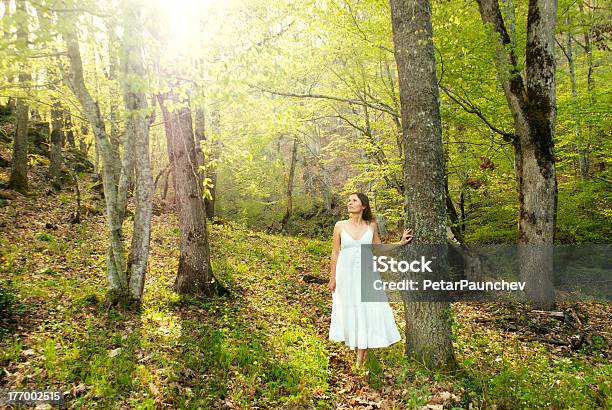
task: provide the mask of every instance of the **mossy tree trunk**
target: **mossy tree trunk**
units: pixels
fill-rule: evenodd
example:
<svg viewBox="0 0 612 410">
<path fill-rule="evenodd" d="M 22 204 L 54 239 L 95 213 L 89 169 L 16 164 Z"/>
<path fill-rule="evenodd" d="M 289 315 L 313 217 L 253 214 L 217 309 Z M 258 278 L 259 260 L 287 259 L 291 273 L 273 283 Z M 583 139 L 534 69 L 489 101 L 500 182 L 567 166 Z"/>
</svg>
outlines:
<svg viewBox="0 0 612 410">
<path fill-rule="evenodd" d="M 106 207 L 106 216 L 109 235 L 109 244 L 106 257 L 107 273 L 107 282 L 112 302 L 126 298 L 127 282 L 125 267 L 125 258 L 121 232 L 122 228 L 122 222 L 117 207 L 117 183 L 115 171 L 117 165 L 113 162 L 112 148 L 98 104 L 93 98 L 86 86 L 83 71 L 83 66 L 79 48 L 75 22 L 66 18 L 61 22 L 64 30 L 62 34 L 66 43 L 68 56 L 70 61 L 70 72 L 66 79 L 70 87 L 81 104 L 93 131 L 96 142 L 96 146 L 100 154 L 102 162 L 102 177 Z"/>
<path fill-rule="evenodd" d="M 554 38 L 558 3 L 554 0 L 530 0 L 528 9 L 525 81 L 522 77 L 517 58 L 497 0 L 478 0 L 479 8 L 483 23 L 492 26 L 499 38 L 496 54 L 497 71 L 510 109 L 514 119 L 515 135 L 513 141 L 515 153 L 515 171 L 518 182 L 519 210 L 519 266 L 521 277 L 526 283 L 525 291 L 529 301 L 537 308 L 550 309 L 554 307 L 553 268 L 552 249 L 556 219 L 557 199 L 557 184 L 555 168 L 554 135 L 556 112 Z"/>
<path fill-rule="evenodd" d="M 54 101 L 51 113 L 51 128 L 50 143 L 51 141 L 50 153 L 49 174 L 52 179 L 54 184 L 59 187 L 63 160 L 62 155 L 62 148 L 65 140 L 64 133 L 64 122 L 61 107 L 59 101 Z"/>
<path fill-rule="evenodd" d="M 180 240 L 180 254 L 178 270 L 174 286 L 177 291 L 182 294 L 201 294 L 207 296 L 217 293 L 219 285 L 214 276 L 211 268 L 206 215 L 198 171 L 198 164 L 193 132 L 191 111 L 186 101 L 181 101 L 173 90 L 162 95 L 158 95 L 159 105 L 163 114 L 169 159 L 172 170 L 175 195 L 179 218 Z"/>
<path fill-rule="evenodd" d="M 12 165 L 9 183 L 10 188 L 19 192 L 24 193 L 28 190 L 27 164 L 28 158 L 28 130 L 29 108 L 25 99 L 19 96 L 16 100 L 16 119 L 14 139 Z M 28 49 L 28 16 L 24 0 L 17 0 L 15 3 L 15 16 L 17 21 L 16 48 L 22 50 Z M 26 72 L 27 68 L 25 63 L 21 66 L 21 71 L 18 77 L 20 83 L 24 85 L 24 88 L 31 78 L 30 74 Z"/>
<path fill-rule="evenodd" d="M 124 28 L 122 72 L 123 95 L 127 118 L 126 123 L 126 145 L 124 149 L 124 157 L 130 157 L 129 161 L 124 161 L 120 181 L 125 179 L 129 180 L 135 165 L 136 172 L 136 184 L 134 226 L 128 265 L 129 295 L 133 301 L 141 301 L 150 246 L 153 186 L 149 152 L 149 108 L 142 84 L 146 84 L 146 72 L 142 55 L 144 41 L 142 37 L 143 32 L 141 10 L 143 10 L 142 3 L 131 0 L 125 3 L 124 16 Z M 118 203 L 118 209 L 123 217 L 125 210 L 125 203 Z M 127 185 L 122 188 L 127 190 Z"/>
<path fill-rule="evenodd" d="M 429 1 L 415 0 L 391 0 L 392 26 L 396 60 L 398 69 L 405 166 L 405 181 L 406 224 L 414 230 L 414 244 L 434 244 L 438 249 L 436 267 L 443 276 L 447 267 L 446 258 L 446 199 L 444 175 L 445 171 L 436 67 L 432 36 L 431 9 Z M 434 368 L 454 368 L 455 361 L 451 338 L 450 303 L 438 301 L 416 301 L 404 299 L 406 326 L 406 354 Z"/>
</svg>

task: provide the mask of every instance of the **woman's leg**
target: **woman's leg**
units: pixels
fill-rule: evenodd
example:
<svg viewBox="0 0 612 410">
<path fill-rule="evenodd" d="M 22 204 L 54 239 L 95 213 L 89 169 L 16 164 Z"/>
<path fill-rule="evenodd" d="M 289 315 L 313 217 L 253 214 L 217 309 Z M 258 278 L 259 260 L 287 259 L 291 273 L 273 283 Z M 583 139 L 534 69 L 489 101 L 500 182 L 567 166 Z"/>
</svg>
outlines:
<svg viewBox="0 0 612 410">
<path fill-rule="evenodd" d="M 364 363 L 367 356 L 367 348 L 365 349 L 357 349 L 357 362 L 356 367 L 360 368 L 363 363 Z"/>
</svg>

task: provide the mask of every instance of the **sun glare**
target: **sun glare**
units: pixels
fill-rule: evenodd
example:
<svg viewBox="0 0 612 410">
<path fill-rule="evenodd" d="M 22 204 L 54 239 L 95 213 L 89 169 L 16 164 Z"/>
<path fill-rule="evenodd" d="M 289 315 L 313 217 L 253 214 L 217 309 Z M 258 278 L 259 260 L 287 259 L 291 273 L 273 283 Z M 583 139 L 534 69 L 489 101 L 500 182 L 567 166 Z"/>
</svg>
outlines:
<svg viewBox="0 0 612 410">
<path fill-rule="evenodd" d="M 226 1 L 212 0 L 157 0 L 167 34 L 169 51 L 178 54 L 189 54 L 190 51 L 194 50 L 202 40 L 208 28 L 206 22 L 208 15 L 223 6 Z"/>
</svg>

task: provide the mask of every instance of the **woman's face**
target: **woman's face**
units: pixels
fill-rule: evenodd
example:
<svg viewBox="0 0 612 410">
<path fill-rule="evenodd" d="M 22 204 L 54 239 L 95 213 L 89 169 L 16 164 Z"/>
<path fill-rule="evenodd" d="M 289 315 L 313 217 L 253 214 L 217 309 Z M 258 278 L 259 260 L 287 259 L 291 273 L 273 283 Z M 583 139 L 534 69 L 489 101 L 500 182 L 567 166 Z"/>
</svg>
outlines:
<svg viewBox="0 0 612 410">
<path fill-rule="evenodd" d="M 358 196 L 354 194 L 353 194 L 349 196 L 347 203 L 347 209 L 349 213 L 361 213 L 364 208 L 365 210 L 365 208 L 362 203 Z"/>
</svg>

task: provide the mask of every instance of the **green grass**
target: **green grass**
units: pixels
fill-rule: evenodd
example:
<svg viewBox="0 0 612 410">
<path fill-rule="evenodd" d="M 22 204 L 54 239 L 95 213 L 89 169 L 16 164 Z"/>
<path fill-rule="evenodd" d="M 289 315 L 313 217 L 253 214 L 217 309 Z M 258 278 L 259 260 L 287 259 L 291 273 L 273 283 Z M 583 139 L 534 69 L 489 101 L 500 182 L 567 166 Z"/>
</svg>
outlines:
<svg viewBox="0 0 612 410">
<path fill-rule="evenodd" d="M 584 350 L 561 355 L 545 345 L 521 342 L 515 335 L 475 324 L 462 305 L 456 306 L 453 319 L 454 342 L 459 368 L 457 374 L 441 374 L 405 358 L 402 342 L 370 353 L 361 377 L 350 370 L 355 353 L 327 340 L 327 322 L 331 307 L 329 293 L 324 285 L 306 284 L 300 278 L 306 272 L 321 276 L 327 275 L 326 259 L 330 252 L 330 241 L 278 236 L 250 231 L 238 224 L 210 225 L 213 268 L 218 279 L 232 291 L 232 298 L 205 299 L 180 297 L 171 289 L 178 262 L 178 241 L 175 220 L 167 214 L 155 219 L 149 272 L 141 313 L 106 308 L 105 301 L 105 228 L 101 217 L 68 231 L 44 233 L 34 230 L 11 242 L 1 237 L 0 273 L 13 281 L 20 307 L 15 314 L 21 330 L 0 340 L 0 362 L 12 376 L 1 375 L 0 384 L 18 388 L 54 386 L 70 392 L 66 399 L 75 408 L 87 409 L 123 407 L 141 409 L 168 408 L 203 409 L 233 405 L 237 408 L 336 408 L 339 404 L 356 407 L 355 397 L 369 396 L 371 402 L 387 399 L 389 408 L 418 408 L 448 395 L 444 408 L 597 408 L 612 408 L 610 386 L 612 368 L 599 353 L 606 347 L 606 339 L 595 339 Z"/>
</svg>

